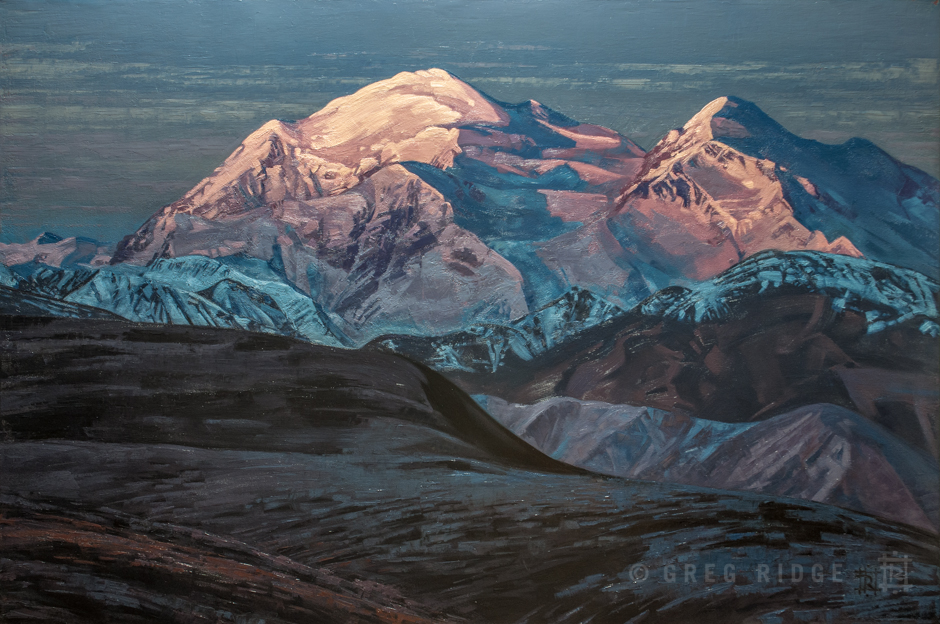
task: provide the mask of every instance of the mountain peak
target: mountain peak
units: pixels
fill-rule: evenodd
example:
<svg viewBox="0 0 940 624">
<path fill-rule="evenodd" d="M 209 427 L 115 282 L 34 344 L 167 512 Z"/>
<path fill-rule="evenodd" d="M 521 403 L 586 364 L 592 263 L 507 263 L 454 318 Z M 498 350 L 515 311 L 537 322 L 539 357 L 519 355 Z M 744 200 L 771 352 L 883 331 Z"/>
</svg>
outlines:
<svg viewBox="0 0 940 624">
<path fill-rule="evenodd" d="M 415 72 L 402 72 L 390 78 L 366 86 L 350 95 L 333 100 L 323 109 L 297 124 L 307 139 L 310 148 L 318 150 L 330 149 L 354 143 L 357 147 L 387 141 L 398 141 L 412 138 L 431 128 L 448 128 L 478 123 L 502 126 L 508 124 L 509 118 L 502 109 L 470 86 L 444 70 L 434 68 Z"/>
<path fill-rule="evenodd" d="M 697 113 L 681 128 L 672 130 L 650 151 L 649 158 L 654 165 L 683 152 L 696 151 L 709 141 L 718 141 L 733 146 L 729 141 L 759 137 L 771 137 L 789 134 L 784 128 L 765 113 L 755 103 L 733 96 L 724 96 L 712 100 Z"/>
<path fill-rule="evenodd" d="M 682 132 L 684 135 L 691 134 L 696 138 L 705 141 L 726 138 L 737 139 L 748 138 L 759 133 L 778 129 L 779 125 L 775 122 L 753 103 L 733 96 L 725 96 L 713 100 L 683 126 Z"/>
<path fill-rule="evenodd" d="M 725 137 L 745 138 L 753 135 L 747 124 L 738 119 L 742 105 L 758 108 L 752 104 L 738 98 L 724 96 L 712 100 L 680 128 L 671 130 L 667 134 L 650 153 L 651 163 L 659 164 L 663 159 L 671 157 L 680 152 L 698 148 L 707 142 Z"/>
<path fill-rule="evenodd" d="M 39 245 L 53 244 L 61 242 L 63 239 L 63 237 L 48 231 L 46 231 L 41 234 L 35 239 L 35 243 Z"/>
<path fill-rule="evenodd" d="M 712 140 L 713 135 L 711 126 L 717 115 L 730 104 L 728 97 L 721 97 L 712 101 L 704 107 L 696 114 L 682 127 L 682 135 L 692 134 L 705 140 Z M 732 107 L 737 105 L 731 102 Z"/>
<path fill-rule="evenodd" d="M 822 231 L 808 229 L 795 217 L 772 160 L 748 155 L 733 147 L 738 141 L 775 139 L 785 131 L 752 103 L 733 97 L 720 97 L 709 103 L 680 129 L 673 130 L 646 156 L 641 173 L 619 198 L 619 214 L 636 229 L 640 228 L 653 244 L 682 264 L 686 273 L 697 279 L 704 279 L 763 249 L 796 250 L 807 249 L 858 256 L 862 255 L 850 239 L 838 232 L 831 243 Z"/>
</svg>

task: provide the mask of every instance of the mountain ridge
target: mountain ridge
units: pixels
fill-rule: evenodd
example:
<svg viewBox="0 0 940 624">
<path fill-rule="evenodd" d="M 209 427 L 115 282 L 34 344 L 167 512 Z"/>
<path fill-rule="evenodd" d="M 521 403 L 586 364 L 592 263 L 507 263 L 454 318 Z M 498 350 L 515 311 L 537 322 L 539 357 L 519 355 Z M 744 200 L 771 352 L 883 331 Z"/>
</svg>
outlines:
<svg viewBox="0 0 940 624">
<path fill-rule="evenodd" d="M 752 158 L 768 160 L 776 164 L 775 172 L 787 202 L 793 209 L 794 217 L 808 228 L 821 231 L 832 240 L 847 237 L 865 255 L 917 270 L 937 280 L 938 274 L 937 252 L 940 215 L 936 207 L 940 201 L 940 183 L 922 171 L 898 161 L 866 138 L 853 137 L 840 144 L 829 145 L 793 135 L 751 102 L 735 97 L 715 99 L 693 118 L 698 133 Z"/>
<path fill-rule="evenodd" d="M 503 104 L 441 69 L 398 74 L 335 100 L 302 121 L 270 121 L 254 132 L 211 174 L 109 251 L 105 244 L 46 233 L 27 243 L 0 247 L 0 337 L 3 357 L 0 506 L 15 543 L 0 575 L 4 603 L 37 616 L 115 613 L 149 622 L 173 616 L 246 621 L 441 619 L 457 621 L 668 621 L 730 617 L 741 621 L 936 615 L 940 325 L 936 238 L 940 184 L 861 139 L 830 147 L 793 136 L 750 102 L 729 96 L 715 100 L 647 152 L 614 130 L 579 122 L 536 101 Z M 910 594 L 852 594 L 834 571 L 860 569 L 900 546 L 911 560 Z M 814 571 L 799 583 L 761 579 L 761 569 L 777 561 Z M 738 566 L 738 579 L 709 581 L 709 569 Z M 690 564 L 705 579 L 672 583 Z M 831 583 L 816 581 L 816 565 L 832 570 Z"/>
<path fill-rule="evenodd" d="M 431 70 L 400 74 L 368 86 L 295 123 L 271 121 L 249 137 L 217 171 L 120 243 L 111 263 L 145 264 L 159 257 L 244 254 L 284 266 L 285 278 L 359 333 L 368 325 L 382 327 L 377 331 L 433 334 L 459 330 L 472 321 L 504 323 L 549 304 L 575 286 L 587 289 L 626 309 L 666 286 L 707 279 L 758 251 L 807 249 L 859 256 L 852 233 L 834 233 L 799 216 L 807 211 L 789 204 L 794 192 L 783 167 L 763 155 L 751 156 L 729 142 L 758 132 L 731 118 L 728 108 L 760 109 L 738 98 L 718 98 L 647 153 L 615 131 L 575 121 L 533 100 L 514 105 L 497 102 L 446 71 Z M 929 177 L 913 180 L 904 194 L 925 199 L 921 211 L 938 212 Z M 865 256 L 905 264 L 906 254 L 892 238 L 889 246 L 871 247 Z M 430 316 L 420 314 L 423 298 L 439 291 Z M 915 264 L 931 275 L 924 250 Z M 766 121 L 772 139 L 786 130 Z M 815 189 L 832 186 L 806 178 Z"/>
<path fill-rule="evenodd" d="M 851 508 L 937 532 L 939 527 L 937 491 L 938 479 L 936 459 L 893 436 L 889 431 L 849 410 L 828 404 L 810 404 L 757 423 L 724 423 L 643 407 L 557 397 L 531 405 L 511 404 L 494 397 L 478 396 L 477 401 L 491 414 L 527 442 L 556 459 L 597 472 L 627 478 L 757 492 L 816 501 Z"/>
</svg>

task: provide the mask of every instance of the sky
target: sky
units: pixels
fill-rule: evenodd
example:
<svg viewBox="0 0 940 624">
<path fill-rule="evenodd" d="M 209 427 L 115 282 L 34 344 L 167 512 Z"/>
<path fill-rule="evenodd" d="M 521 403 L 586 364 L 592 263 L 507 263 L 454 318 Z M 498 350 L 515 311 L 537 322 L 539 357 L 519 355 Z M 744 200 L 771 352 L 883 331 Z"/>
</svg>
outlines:
<svg viewBox="0 0 940 624">
<path fill-rule="evenodd" d="M 440 66 L 502 102 L 534 99 L 580 121 L 615 128 L 647 149 L 717 96 L 734 95 L 753 101 L 793 133 L 835 144 L 857 135 L 868 138 L 901 160 L 940 176 L 940 7 L 929 0 L 151 0 L 147 2 L 114 0 L 0 0 L 0 242 L 24 242 L 46 231 L 113 242 L 134 231 L 149 215 L 183 195 L 224 160 L 248 134 L 270 119 L 294 120 L 316 112 L 332 99 L 399 72 Z"/>
</svg>

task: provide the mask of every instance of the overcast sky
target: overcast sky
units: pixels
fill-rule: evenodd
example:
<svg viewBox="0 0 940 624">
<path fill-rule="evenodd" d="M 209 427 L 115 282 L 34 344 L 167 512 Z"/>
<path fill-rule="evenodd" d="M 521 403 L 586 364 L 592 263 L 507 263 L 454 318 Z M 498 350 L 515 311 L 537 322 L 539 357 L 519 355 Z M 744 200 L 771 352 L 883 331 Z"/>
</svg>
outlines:
<svg viewBox="0 0 940 624">
<path fill-rule="evenodd" d="M 938 176 L 940 145 L 940 8 L 930 0 L 479 0 L 441 1 L 253 0 L 47 1 L 5 0 L 0 3 L 0 85 L 3 97 L 0 103 L 0 242 L 29 240 L 44 230 L 114 241 L 135 228 L 154 211 L 178 198 L 221 162 L 246 135 L 270 118 L 295 119 L 310 115 L 333 98 L 403 70 L 443 67 L 504 102 L 534 98 L 576 119 L 612 127 L 649 149 L 671 127 L 680 126 L 707 102 L 723 94 L 749 98 L 793 132 L 830 143 L 856 136 L 869 138 L 899 158 Z"/>
</svg>

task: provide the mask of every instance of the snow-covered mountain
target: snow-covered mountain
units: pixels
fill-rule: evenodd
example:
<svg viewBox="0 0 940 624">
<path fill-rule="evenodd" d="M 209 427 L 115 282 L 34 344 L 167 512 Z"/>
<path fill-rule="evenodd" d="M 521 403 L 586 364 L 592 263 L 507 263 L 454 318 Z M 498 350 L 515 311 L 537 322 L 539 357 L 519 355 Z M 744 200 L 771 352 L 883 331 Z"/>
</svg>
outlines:
<svg viewBox="0 0 940 624">
<path fill-rule="evenodd" d="M 720 97 L 707 105 L 682 128 L 671 132 L 646 155 L 641 173 L 621 194 L 611 228 L 623 241 L 641 240 L 648 253 L 689 275 L 702 280 L 763 249 L 791 250 L 806 249 L 888 261 L 938 278 L 940 183 L 923 172 L 898 162 L 869 142 L 855 138 L 841 145 L 826 145 L 792 135 L 752 103 L 737 98 Z"/>
<path fill-rule="evenodd" d="M 34 262 L 54 266 L 100 266 L 109 264 L 114 250 L 114 246 L 83 237 L 74 237 L 64 238 L 52 232 L 44 232 L 31 241 L 24 243 L 0 244 L 0 264 L 10 266 Z"/>
<path fill-rule="evenodd" d="M 645 158 L 643 168 L 636 180 L 623 192 L 612 220 L 612 230 L 624 241 L 641 240 L 650 258 L 662 259 L 680 274 L 698 279 L 706 279 L 764 249 L 792 250 L 807 249 L 858 256 L 862 255 L 845 236 L 830 242 L 822 232 L 810 230 L 796 218 L 777 176 L 775 162 L 745 155 L 721 143 L 721 131 L 729 132 L 727 124 L 720 125 L 716 112 L 733 104 L 725 97 L 709 104 L 681 129 L 671 131 Z"/>
<path fill-rule="evenodd" d="M 331 103 L 325 109 L 298 123 L 270 122 L 249 137 L 219 169 L 180 200 L 157 213 L 139 231 L 122 241 L 112 262 L 146 264 L 154 259 L 190 255 L 225 256 L 241 254 L 281 264 L 289 281 L 347 322 L 351 332 L 437 333 L 461 329 L 472 321 L 510 321 L 564 293 L 567 288 L 533 295 L 534 276 L 519 262 L 513 264 L 481 230 L 504 232 L 510 240 L 514 229 L 527 230 L 528 238 L 570 229 L 567 213 L 606 207 L 609 199 L 599 192 L 623 184 L 638 166 L 643 151 L 613 131 L 574 123 L 534 102 L 505 108 L 442 70 L 398 74 Z M 440 190 L 412 170 L 422 167 L 456 170 L 458 166 L 494 178 L 496 187 L 510 179 L 517 187 L 502 193 L 503 203 L 517 207 L 515 213 L 500 210 L 500 193 L 485 185 Z M 467 215 L 446 199 L 458 191 L 487 204 L 491 214 Z M 560 201 L 542 189 L 561 185 L 573 201 Z"/>
<path fill-rule="evenodd" d="M 940 335 L 937 305 L 938 283 L 915 271 L 864 259 L 814 252 L 788 252 L 764 251 L 729 269 L 718 276 L 689 288 L 674 287 L 661 291 L 643 303 L 639 309 L 643 314 L 696 322 L 718 320 L 731 313 L 732 308 L 775 291 L 816 293 L 829 296 L 832 312 L 851 311 L 864 314 L 867 332 L 875 333 L 891 325 L 917 319 L 924 334 L 934 337 Z"/>
<path fill-rule="evenodd" d="M 61 268 L 32 263 L 8 268 L 0 266 L 0 284 L 26 297 L 37 296 L 41 300 L 35 305 L 52 315 L 84 318 L 89 308 L 109 312 L 119 317 L 138 322 L 209 327 L 232 328 L 298 337 L 313 343 L 340 346 L 353 346 L 333 319 L 308 296 L 278 278 L 267 265 L 257 260 L 244 258 L 229 258 L 226 263 L 199 255 L 175 259 L 159 259 L 145 267 L 130 265 L 96 268 Z M 54 307 L 44 302 L 50 300 L 60 302 L 64 307 Z M 4 306 L 5 313 L 15 313 L 17 308 Z"/>
<path fill-rule="evenodd" d="M 730 97 L 717 100 L 700 112 L 698 124 L 709 128 L 713 143 L 724 145 L 748 158 L 769 160 L 777 165 L 774 171 L 786 201 L 792 207 L 795 218 L 808 229 L 822 231 L 831 241 L 846 237 L 866 257 L 914 269 L 937 280 L 940 269 L 937 252 L 940 247 L 940 183 L 922 171 L 898 161 L 869 141 L 857 137 L 838 145 L 828 145 L 793 135 L 752 103 L 738 98 Z"/>
<path fill-rule="evenodd" d="M 60 317 L 80 319 L 118 319 L 121 317 L 101 309 L 65 302 L 59 299 L 44 296 L 0 285 L 0 314 L 11 316 L 36 317 Z"/>
<path fill-rule="evenodd" d="M 874 334 L 901 323 L 913 323 L 924 336 L 936 338 L 940 332 L 937 304 L 938 283 L 917 272 L 861 258 L 807 251 L 783 252 L 764 250 L 713 278 L 687 288 L 675 286 L 662 289 L 628 312 L 584 290 L 575 290 L 545 308 L 507 324 L 476 324 L 463 331 L 436 337 L 385 337 L 379 341 L 384 346 L 424 362 L 442 371 L 494 372 L 504 365 L 512 366 L 564 348 L 590 330 L 590 340 L 600 338 L 598 326 L 606 324 L 612 334 L 633 322 L 671 320 L 693 327 L 706 322 L 733 322 L 764 302 L 798 296 L 817 297 L 826 302 L 827 314 L 834 315 L 849 312 L 858 315 L 864 332 Z"/>
<path fill-rule="evenodd" d="M 583 289 L 575 288 L 543 308 L 505 324 L 472 324 L 465 330 L 437 337 L 403 336 L 387 336 L 378 338 L 375 343 L 384 348 L 421 361 L 440 371 L 495 372 L 501 367 L 509 354 L 520 360 L 527 361 L 569 341 L 583 332 L 626 314 L 624 310 Z"/>
<path fill-rule="evenodd" d="M 28 243 L 0 246 L 0 309 L 4 314 L 69 316 L 85 320 L 117 316 L 136 322 L 235 329 L 287 336 L 331 347 L 366 347 L 350 357 L 391 350 L 442 371 L 467 393 L 486 394 L 485 409 L 537 449 L 574 466 L 621 477 L 760 492 L 840 505 L 934 531 L 937 527 L 938 285 L 938 182 L 859 139 L 831 147 L 793 137 L 748 101 L 720 97 L 647 153 L 614 131 L 574 121 L 534 101 L 511 105 L 495 101 L 446 72 L 431 69 L 374 83 L 297 123 L 271 121 L 254 133 L 211 175 L 120 243 L 112 257 L 100 242 L 45 234 Z"/>
<path fill-rule="evenodd" d="M 272 121 L 247 138 L 222 166 L 181 199 L 160 211 L 119 245 L 113 264 L 147 264 L 155 259 L 199 255 L 213 257 L 248 256 L 280 266 L 285 279 L 344 322 L 346 333 L 362 341 L 381 334 L 442 335 L 482 323 L 505 324 L 549 305 L 577 286 L 626 309 L 666 286 L 708 279 L 761 250 L 815 250 L 905 264 L 932 275 L 937 253 L 922 244 L 915 263 L 897 237 L 857 247 L 853 231 L 839 232 L 822 226 L 827 211 L 846 215 L 841 203 L 814 208 L 815 220 L 806 218 L 808 203 L 793 204 L 789 173 L 800 171 L 801 188 L 832 189 L 828 196 L 851 197 L 836 190 L 845 185 L 868 189 L 866 197 L 891 198 L 929 237 L 937 216 L 936 180 L 900 163 L 897 176 L 872 176 L 867 164 L 875 157 L 857 141 L 838 148 L 846 155 L 833 173 L 822 164 L 794 164 L 800 150 L 786 153 L 787 165 L 736 149 L 729 140 L 776 141 L 786 132 L 769 121 L 738 123 L 728 111 L 757 111 L 753 105 L 731 97 L 714 101 L 680 130 L 671 133 L 647 155 L 628 139 L 606 128 L 582 124 L 533 101 L 511 106 L 491 99 L 445 71 L 432 70 L 401 74 L 368 86 L 295 123 Z M 879 224 L 859 218 L 867 233 Z"/>
<path fill-rule="evenodd" d="M 493 395 L 514 403 L 526 404 L 553 397 L 643 406 L 729 423 L 759 422 L 809 404 L 826 403 L 842 406 L 889 430 L 907 444 L 937 457 L 938 399 L 937 283 L 915 272 L 865 260 L 814 252 L 764 252 L 693 288 L 669 287 L 627 313 L 614 313 L 597 325 L 567 335 L 551 348 L 536 352 L 510 348 L 492 349 L 494 331 L 473 342 L 473 335 L 395 342 L 400 352 L 439 366 L 449 366 L 449 376 L 468 393 Z"/>
</svg>

